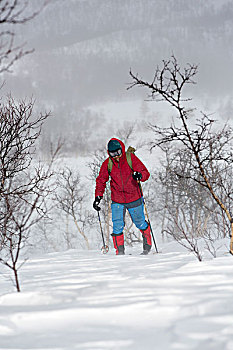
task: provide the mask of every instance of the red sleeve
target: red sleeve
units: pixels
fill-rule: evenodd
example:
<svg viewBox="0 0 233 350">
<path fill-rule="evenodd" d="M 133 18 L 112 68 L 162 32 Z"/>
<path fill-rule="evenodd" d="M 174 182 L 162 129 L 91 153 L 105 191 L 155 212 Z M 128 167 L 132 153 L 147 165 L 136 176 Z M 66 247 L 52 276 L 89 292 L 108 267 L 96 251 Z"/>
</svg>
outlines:
<svg viewBox="0 0 233 350">
<path fill-rule="evenodd" d="M 141 180 L 142 182 L 146 181 L 150 177 L 150 173 L 149 172 L 145 166 L 139 159 L 136 155 L 132 153 L 131 156 L 133 171 L 137 171 L 141 173 L 142 174 L 142 178 Z"/>
<path fill-rule="evenodd" d="M 96 178 L 96 182 L 95 197 L 98 196 L 103 196 L 106 186 L 107 181 L 109 180 L 108 165 L 108 159 L 106 159 L 103 163 L 100 169 L 100 171 L 98 177 Z"/>
</svg>

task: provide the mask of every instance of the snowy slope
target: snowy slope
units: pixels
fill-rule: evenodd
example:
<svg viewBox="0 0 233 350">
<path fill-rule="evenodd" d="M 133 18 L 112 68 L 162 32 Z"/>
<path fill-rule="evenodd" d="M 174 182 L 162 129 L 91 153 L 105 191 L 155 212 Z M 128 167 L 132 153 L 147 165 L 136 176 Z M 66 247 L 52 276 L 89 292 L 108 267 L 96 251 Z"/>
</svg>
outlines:
<svg viewBox="0 0 233 350">
<path fill-rule="evenodd" d="M 233 285 L 231 277 L 233 273 L 232 256 L 226 255 L 200 263 L 192 255 L 178 250 L 175 245 L 162 247 L 163 252 L 157 255 L 139 256 L 140 246 L 132 247 L 133 255 L 115 256 L 112 250 L 106 255 L 101 255 L 99 251 L 88 252 L 73 250 L 62 253 L 55 253 L 35 258 L 24 265 L 21 271 L 22 293 L 15 293 L 8 278 L 8 270 L 1 279 L 0 314 L 0 350 L 14 350 L 29 349 L 52 350 L 99 349 L 126 349 L 130 350 L 153 349 L 192 349 L 207 350 L 222 349 L 229 350 L 233 348 L 233 308 L 232 301 Z"/>
</svg>

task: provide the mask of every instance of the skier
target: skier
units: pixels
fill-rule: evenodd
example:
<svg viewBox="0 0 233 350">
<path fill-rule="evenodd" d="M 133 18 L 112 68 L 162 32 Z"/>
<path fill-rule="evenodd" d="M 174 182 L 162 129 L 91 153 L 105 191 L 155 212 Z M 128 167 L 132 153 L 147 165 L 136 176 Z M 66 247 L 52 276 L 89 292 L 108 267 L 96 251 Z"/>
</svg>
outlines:
<svg viewBox="0 0 233 350">
<path fill-rule="evenodd" d="M 114 247 L 116 250 L 116 255 L 125 255 L 123 230 L 125 225 L 124 220 L 125 213 L 127 209 L 136 227 L 141 231 L 143 239 L 143 254 L 148 254 L 151 249 L 151 231 L 150 226 L 145 219 L 142 193 L 139 187 L 139 182 L 148 180 L 150 175 L 144 164 L 139 160 L 135 154 L 131 153 L 131 165 L 126 155 L 124 143 L 116 138 L 112 138 L 108 143 L 107 147 L 109 156 L 103 163 L 96 181 L 95 198 L 93 205 L 94 210 L 100 210 L 99 204 L 103 196 L 107 182 L 111 176 L 110 186 L 111 188 L 111 197 L 112 201 L 111 206 L 112 212 L 113 232 L 112 234 Z M 112 165 L 109 171 L 109 161 Z"/>
</svg>

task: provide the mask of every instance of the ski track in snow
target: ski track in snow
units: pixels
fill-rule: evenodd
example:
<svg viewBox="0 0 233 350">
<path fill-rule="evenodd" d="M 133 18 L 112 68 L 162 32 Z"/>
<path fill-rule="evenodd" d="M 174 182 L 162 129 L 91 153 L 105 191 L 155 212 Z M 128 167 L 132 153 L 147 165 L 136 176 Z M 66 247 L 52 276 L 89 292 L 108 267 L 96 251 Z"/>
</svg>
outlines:
<svg viewBox="0 0 233 350">
<path fill-rule="evenodd" d="M 178 252 L 169 252 L 139 257 L 139 248 L 135 247 L 131 256 L 115 256 L 112 250 L 105 256 L 96 251 L 82 251 L 72 250 L 61 253 L 53 253 L 28 261 L 20 271 L 22 293 L 15 293 L 8 277 L 9 273 L 6 269 L 1 276 L 0 315 L 0 350 L 19 350 L 23 349 L 52 350 L 70 350 L 81 349 L 85 350 L 126 349 L 195 349 L 204 350 L 233 349 L 233 306 L 232 302 L 233 286 L 232 280 L 233 270 L 232 257 L 227 255 L 214 259 L 199 262 L 190 254 Z"/>
</svg>

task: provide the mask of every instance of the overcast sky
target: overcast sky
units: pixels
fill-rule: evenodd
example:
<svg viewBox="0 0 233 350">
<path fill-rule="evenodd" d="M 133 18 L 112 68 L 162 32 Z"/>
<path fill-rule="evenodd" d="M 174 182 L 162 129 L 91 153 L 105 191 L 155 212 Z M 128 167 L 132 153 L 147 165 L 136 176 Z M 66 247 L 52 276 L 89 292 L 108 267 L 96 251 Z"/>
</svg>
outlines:
<svg viewBox="0 0 233 350">
<path fill-rule="evenodd" d="M 6 83 L 3 92 L 11 92 L 17 97 L 34 96 L 41 105 L 51 109 L 56 116 L 56 125 L 66 117 L 66 121 L 85 115 L 84 110 L 88 107 L 116 101 L 120 102 L 145 98 L 144 92 L 134 89 L 130 91 L 125 90 L 130 81 L 129 72 L 130 68 L 146 79 L 152 79 L 155 68 L 160 62 L 174 54 L 182 64 L 191 63 L 199 64 L 199 73 L 197 77 L 197 85 L 191 93 L 202 102 L 204 107 L 213 105 L 216 110 L 221 110 L 222 115 L 228 115 L 232 108 L 232 102 L 233 16 L 233 1 L 225 0 L 103 0 L 51 0 L 39 16 L 19 29 L 19 42 L 27 42 L 27 47 L 35 48 L 35 52 L 22 59 L 14 67 L 13 74 L 5 76 Z M 29 5 L 34 7 L 43 2 L 34 0 Z"/>
</svg>

